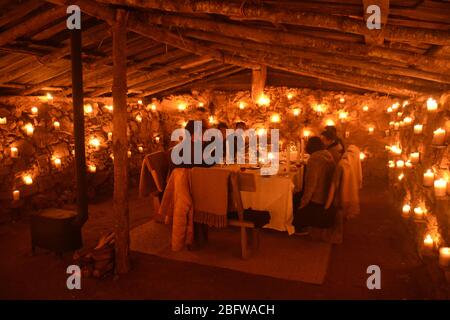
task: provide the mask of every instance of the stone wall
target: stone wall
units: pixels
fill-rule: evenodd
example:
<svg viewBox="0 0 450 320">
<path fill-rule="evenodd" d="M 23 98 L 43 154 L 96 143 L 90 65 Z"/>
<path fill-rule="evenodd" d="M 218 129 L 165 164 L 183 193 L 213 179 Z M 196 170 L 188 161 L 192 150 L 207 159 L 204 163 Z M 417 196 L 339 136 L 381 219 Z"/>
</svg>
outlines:
<svg viewBox="0 0 450 320">
<path fill-rule="evenodd" d="M 398 207 L 399 213 L 403 213 L 405 223 L 413 233 L 417 235 L 417 247 L 420 254 L 436 255 L 438 247 L 450 244 L 450 234 L 449 230 L 450 218 L 450 204 L 448 194 L 450 194 L 449 153 L 448 147 L 450 128 L 450 94 L 445 94 L 435 100 L 431 100 L 427 103 L 416 104 L 412 103 L 389 114 L 389 122 L 392 126 L 388 150 L 390 162 L 389 177 L 391 187 Z M 435 193 L 434 180 L 440 180 L 449 187 L 441 195 Z M 439 128 L 445 130 L 442 143 L 434 140 L 435 132 Z M 424 173 L 429 170 L 432 172 L 429 187 L 424 182 Z M 419 152 L 419 161 L 413 161 L 412 154 Z M 427 105 L 437 106 L 437 110 L 429 111 Z M 422 125 L 422 131 L 414 130 L 414 125 Z M 430 250 L 426 245 L 425 239 L 434 247 Z M 411 124 L 405 123 L 406 118 L 411 118 Z M 423 215 L 418 215 L 414 211 L 423 211 Z"/>
<path fill-rule="evenodd" d="M 304 129 L 310 130 L 312 135 L 319 135 L 324 128 L 328 121 L 333 121 L 346 145 L 355 144 L 368 156 L 364 161 L 365 179 L 377 179 L 387 182 L 386 157 L 384 147 L 387 142 L 386 133 L 389 127 L 385 110 L 398 100 L 391 98 L 374 94 L 360 95 L 347 93 L 278 87 L 265 89 L 265 95 L 270 101 L 269 105 L 263 106 L 252 103 L 249 91 L 233 93 L 207 92 L 195 92 L 191 95 L 173 96 L 167 97 L 160 102 L 160 107 L 169 112 L 168 121 L 165 125 L 168 132 L 183 125 L 188 119 L 204 119 L 213 125 L 219 122 L 226 122 L 230 128 L 234 128 L 234 124 L 239 121 L 244 121 L 248 128 L 280 128 L 280 138 L 283 142 L 296 141 L 302 136 Z M 275 113 L 280 117 L 280 123 L 274 123 L 270 120 Z M 166 136 L 166 141 L 170 140 L 170 136 Z M 369 128 L 373 128 L 373 132 L 369 132 Z"/>
<path fill-rule="evenodd" d="M 37 100 L 32 102 L 28 99 L 9 99 L 0 103 L 0 219 L 11 218 L 7 213 L 14 214 L 18 211 L 27 211 L 53 206 L 59 207 L 75 201 L 75 180 L 72 106 L 67 101 Z M 94 201 L 111 195 L 113 183 L 112 143 L 108 138 L 108 132 L 112 132 L 112 113 L 107 104 L 92 101 L 85 104 L 86 158 L 87 164 L 91 171 L 95 168 L 95 172 L 88 172 L 89 200 Z M 144 155 L 162 147 L 163 140 L 159 140 L 164 114 L 143 105 L 136 103 L 128 106 L 129 117 L 128 122 L 128 132 L 130 144 L 130 170 L 131 184 L 136 186 L 140 167 Z M 13 201 L 13 193 L 17 189 L 20 193 L 20 201 Z M 25 177 L 32 178 L 32 184 L 26 185 Z M 11 148 L 17 148 L 17 156 L 11 155 Z M 33 131 L 32 135 L 27 134 L 27 130 L 32 125 Z M 61 161 L 60 169 L 56 162 Z"/>
</svg>

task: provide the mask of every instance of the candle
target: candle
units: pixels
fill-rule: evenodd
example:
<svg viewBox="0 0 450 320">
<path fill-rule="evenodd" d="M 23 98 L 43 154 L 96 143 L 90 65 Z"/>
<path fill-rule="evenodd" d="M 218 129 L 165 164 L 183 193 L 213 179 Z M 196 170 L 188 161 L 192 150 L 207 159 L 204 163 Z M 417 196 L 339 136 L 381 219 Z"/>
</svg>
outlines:
<svg viewBox="0 0 450 320">
<path fill-rule="evenodd" d="M 369 135 L 372 135 L 374 131 L 374 127 L 369 127 L 368 129 Z"/>
<path fill-rule="evenodd" d="M 396 165 L 397 168 L 403 168 L 404 166 L 404 161 L 402 160 L 397 160 Z"/>
<path fill-rule="evenodd" d="M 395 162 L 393 160 L 389 160 L 388 163 L 388 167 L 390 168 L 394 168 L 395 166 Z"/>
<path fill-rule="evenodd" d="M 25 130 L 27 135 L 30 136 L 32 136 L 34 131 L 34 128 L 32 124 L 31 123 L 27 123 L 24 127 Z"/>
<path fill-rule="evenodd" d="M 423 185 L 427 187 L 429 187 L 433 186 L 434 182 L 434 174 L 432 170 L 430 169 L 429 169 L 424 173 L 423 178 Z"/>
<path fill-rule="evenodd" d="M 53 100 L 53 96 L 49 93 L 48 94 L 47 92 L 46 97 L 49 102 Z"/>
<path fill-rule="evenodd" d="M 142 100 L 138 100 L 138 104 L 141 105 L 143 104 L 143 101 Z"/>
<path fill-rule="evenodd" d="M 87 114 L 89 114 L 93 112 L 93 108 L 91 104 L 88 104 L 84 105 L 84 112 Z"/>
<path fill-rule="evenodd" d="M 413 166 L 410 160 L 407 160 L 405 163 L 405 167 L 410 168 L 414 167 Z"/>
<path fill-rule="evenodd" d="M 415 164 L 419 162 L 420 157 L 420 153 L 418 152 L 414 152 L 410 154 L 410 159 L 412 164 L 413 163 Z"/>
<path fill-rule="evenodd" d="M 361 161 L 364 161 L 366 158 L 366 154 L 364 152 L 360 152 L 360 153 L 359 157 Z"/>
<path fill-rule="evenodd" d="M 127 152 L 128 158 L 131 158 L 132 154 L 132 152 L 130 151 Z"/>
<path fill-rule="evenodd" d="M 7 124 L 7 118 L 5 117 L 0 117 L 0 125 L 4 125 Z"/>
<path fill-rule="evenodd" d="M 96 166 L 94 165 L 89 165 L 88 167 L 88 171 L 92 173 L 95 173 L 96 171 Z"/>
<path fill-rule="evenodd" d="M 113 105 L 106 105 L 104 106 L 108 111 L 112 112 L 113 110 Z"/>
<path fill-rule="evenodd" d="M 107 133 L 108 137 L 108 141 L 112 141 L 112 132 L 109 132 Z"/>
<path fill-rule="evenodd" d="M 414 210 L 415 218 L 419 220 L 423 218 L 424 212 L 424 211 L 421 207 L 418 207 L 414 208 Z"/>
<path fill-rule="evenodd" d="M 60 122 L 56 121 L 53 123 L 55 130 L 59 130 L 60 128 Z"/>
<path fill-rule="evenodd" d="M 258 105 L 262 106 L 266 106 L 270 105 L 270 98 L 263 94 L 261 94 L 258 99 L 257 102 Z"/>
<path fill-rule="evenodd" d="M 410 125 L 412 122 L 412 118 L 410 117 L 406 117 L 403 119 L 403 123 L 406 125 Z"/>
<path fill-rule="evenodd" d="M 288 93 L 287 95 L 287 99 L 290 100 L 294 97 L 294 94 L 292 93 Z"/>
<path fill-rule="evenodd" d="M 397 130 L 399 129 L 400 125 L 400 123 L 399 122 L 395 122 L 394 125 L 394 129 Z"/>
<path fill-rule="evenodd" d="M 300 115 L 300 109 L 296 108 L 294 109 L 293 110 L 293 115 L 297 117 L 298 116 Z"/>
<path fill-rule="evenodd" d="M 339 118 L 343 123 L 348 117 L 348 112 L 342 111 L 340 111 L 339 114 Z"/>
<path fill-rule="evenodd" d="M 55 158 L 54 160 L 54 164 L 57 169 L 60 169 L 62 165 L 62 162 L 60 158 Z"/>
<path fill-rule="evenodd" d="M 366 104 L 365 106 L 362 107 L 364 108 L 362 108 L 364 112 L 366 112 L 370 109 L 369 108 Z"/>
<path fill-rule="evenodd" d="M 393 111 L 392 107 L 388 107 L 386 111 L 388 113 L 392 113 Z"/>
<path fill-rule="evenodd" d="M 429 112 L 433 112 L 437 110 L 438 106 L 438 105 L 435 99 L 434 99 L 430 97 L 427 101 L 427 109 Z"/>
<path fill-rule="evenodd" d="M 143 153 L 144 149 L 141 145 L 140 147 L 139 145 L 138 150 L 140 153 Z"/>
<path fill-rule="evenodd" d="M 31 113 L 34 115 L 37 115 L 38 113 L 38 108 L 35 106 L 34 105 L 31 109 Z"/>
<path fill-rule="evenodd" d="M 434 192 L 436 197 L 442 197 L 446 196 L 447 185 L 447 181 L 441 178 L 439 179 L 434 181 Z"/>
<path fill-rule="evenodd" d="M 18 190 L 14 190 L 13 193 L 13 200 L 16 201 L 20 200 L 20 191 Z"/>
<path fill-rule="evenodd" d="M 416 124 L 414 127 L 414 134 L 421 134 L 423 130 L 423 125 L 421 124 Z"/>
<path fill-rule="evenodd" d="M 445 267 L 446 267 L 450 266 L 450 247 L 443 247 L 439 249 L 439 265 Z"/>
<path fill-rule="evenodd" d="M 16 147 L 11 147 L 10 154 L 11 154 L 11 158 L 18 158 L 18 148 Z"/>
<path fill-rule="evenodd" d="M 402 208 L 402 217 L 406 218 L 409 217 L 411 209 L 410 205 L 409 204 L 405 204 Z"/>
<path fill-rule="evenodd" d="M 90 141 L 90 145 L 96 149 L 94 150 L 98 150 L 100 146 L 100 141 L 96 138 L 92 138 Z"/>
<path fill-rule="evenodd" d="M 434 242 L 433 239 L 430 234 L 427 234 L 424 239 L 423 244 L 424 248 L 431 251 L 432 250 L 434 246 Z"/>
<path fill-rule="evenodd" d="M 156 105 L 152 103 L 153 104 L 148 104 L 147 106 L 147 110 L 156 111 Z"/>
<path fill-rule="evenodd" d="M 280 118 L 279 114 L 273 114 L 271 117 L 270 121 L 273 123 L 278 123 L 280 122 Z"/>
<path fill-rule="evenodd" d="M 400 105 L 397 101 L 396 103 L 395 103 L 391 106 L 392 110 L 397 110 Z"/>
<path fill-rule="evenodd" d="M 328 126 L 332 126 L 331 127 L 335 126 L 335 122 L 331 119 L 327 119 L 325 123 L 327 127 Z"/>
<path fill-rule="evenodd" d="M 304 129 L 303 131 L 303 135 L 306 139 L 307 138 L 311 135 L 311 131 L 307 129 Z"/>
<path fill-rule="evenodd" d="M 350 134 L 350 132 L 349 131 L 345 131 L 344 136 L 346 137 L 344 138 L 349 138 Z"/>
<path fill-rule="evenodd" d="M 136 119 L 137 122 L 141 123 L 142 121 L 142 116 L 138 114 L 135 119 Z"/>
<path fill-rule="evenodd" d="M 155 142 L 158 143 L 160 142 L 160 137 L 158 136 L 155 137 Z"/>
<path fill-rule="evenodd" d="M 445 141 L 446 133 L 445 129 L 439 128 L 433 132 L 433 137 L 432 144 L 437 145 L 443 145 Z"/>
<path fill-rule="evenodd" d="M 403 180 L 404 176 L 404 174 L 402 173 L 398 176 L 398 180 L 400 181 Z"/>
<path fill-rule="evenodd" d="M 23 178 L 24 183 L 27 185 L 31 185 L 33 182 L 33 180 L 31 176 L 29 175 L 24 175 Z"/>
</svg>

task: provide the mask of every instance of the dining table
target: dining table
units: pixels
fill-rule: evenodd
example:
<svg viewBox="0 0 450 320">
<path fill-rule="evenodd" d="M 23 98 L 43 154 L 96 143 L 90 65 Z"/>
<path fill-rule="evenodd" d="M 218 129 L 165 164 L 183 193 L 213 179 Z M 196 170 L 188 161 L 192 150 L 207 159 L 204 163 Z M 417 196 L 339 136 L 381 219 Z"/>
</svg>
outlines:
<svg viewBox="0 0 450 320">
<path fill-rule="evenodd" d="M 293 225 L 293 197 L 295 192 L 301 192 L 303 183 L 304 168 L 303 164 L 291 164 L 289 165 L 281 163 L 277 174 L 271 175 L 262 175 L 260 167 L 256 166 L 242 165 L 219 165 L 220 168 L 254 174 L 255 176 L 255 192 L 241 191 L 241 196 L 244 208 L 250 208 L 255 210 L 268 211 L 271 217 L 270 222 L 263 227 L 276 230 L 286 232 L 290 235 L 294 233 L 295 229 Z"/>
</svg>

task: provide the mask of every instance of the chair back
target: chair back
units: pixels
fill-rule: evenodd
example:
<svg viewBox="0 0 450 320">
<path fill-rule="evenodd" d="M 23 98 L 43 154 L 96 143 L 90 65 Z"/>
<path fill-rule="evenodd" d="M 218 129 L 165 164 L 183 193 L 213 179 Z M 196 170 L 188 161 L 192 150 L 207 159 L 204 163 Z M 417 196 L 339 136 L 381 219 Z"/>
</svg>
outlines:
<svg viewBox="0 0 450 320">
<path fill-rule="evenodd" d="M 146 162 L 149 170 L 153 178 L 155 184 L 159 192 L 163 192 L 166 185 L 168 172 L 169 168 L 169 164 L 166 153 L 162 151 L 157 151 L 146 156 Z"/>
<path fill-rule="evenodd" d="M 194 222 L 203 223 L 215 227 L 223 227 L 227 226 L 227 220 L 230 176 L 231 172 L 226 170 L 210 168 L 195 167 L 190 170 L 192 175 L 191 182 L 191 191 L 194 208 Z"/>
<path fill-rule="evenodd" d="M 254 192 L 256 192 L 256 185 L 255 178 L 254 174 L 250 173 L 245 173 L 239 172 L 238 175 L 238 185 L 239 191 Z"/>
</svg>

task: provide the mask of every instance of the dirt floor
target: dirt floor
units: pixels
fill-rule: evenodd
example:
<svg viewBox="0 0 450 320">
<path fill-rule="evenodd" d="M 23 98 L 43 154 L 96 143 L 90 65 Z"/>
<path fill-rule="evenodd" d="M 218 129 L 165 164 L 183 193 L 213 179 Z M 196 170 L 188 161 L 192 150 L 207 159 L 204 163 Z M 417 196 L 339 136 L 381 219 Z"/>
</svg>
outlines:
<svg viewBox="0 0 450 320">
<path fill-rule="evenodd" d="M 67 290 L 66 285 L 66 267 L 71 264 L 71 254 L 59 257 L 51 253 L 41 251 L 35 256 L 30 256 L 30 238 L 27 218 L 23 217 L 14 223 L 0 226 L 0 299 L 421 299 L 450 298 L 438 292 L 426 266 L 416 256 L 412 237 L 407 231 L 398 212 L 392 209 L 387 188 L 379 188 L 380 184 L 369 183 L 362 191 L 361 216 L 345 224 L 344 244 L 334 246 L 326 280 L 323 285 L 314 285 L 237 272 L 224 269 L 168 260 L 154 256 L 132 252 L 132 271 L 128 274 L 115 279 L 111 277 L 103 279 L 82 279 L 82 290 Z M 93 244 L 100 236 L 113 228 L 112 203 L 111 201 L 90 206 L 90 218 L 83 231 L 85 244 Z M 130 207 L 132 226 L 136 226 L 150 219 L 151 213 L 147 201 L 132 196 Z M 368 290 L 366 286 L 367 275 L 366 270 L 369 265 L 379 265 L 382 273 L 381 290 Z"/>
</svg>

